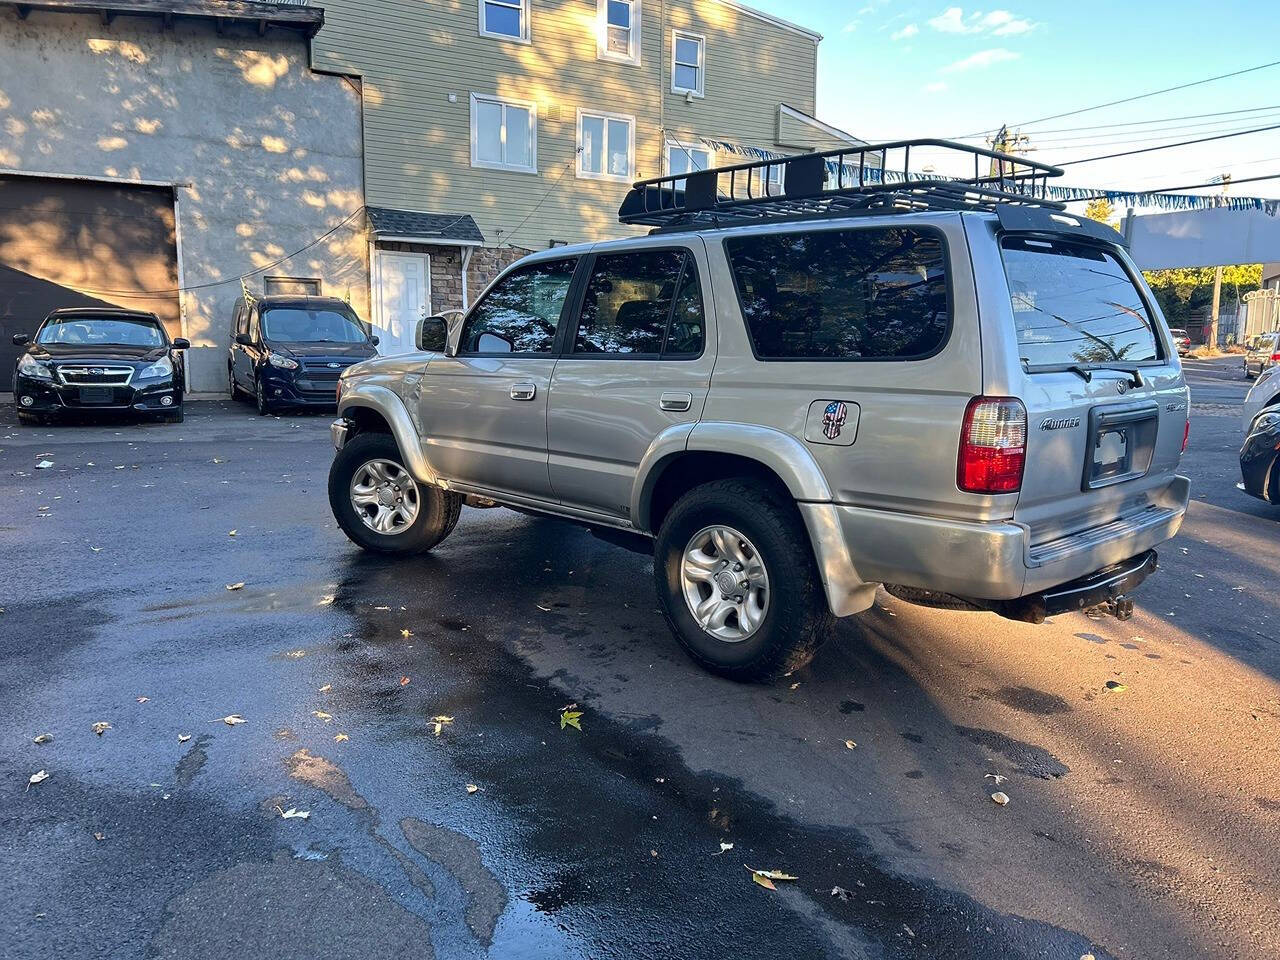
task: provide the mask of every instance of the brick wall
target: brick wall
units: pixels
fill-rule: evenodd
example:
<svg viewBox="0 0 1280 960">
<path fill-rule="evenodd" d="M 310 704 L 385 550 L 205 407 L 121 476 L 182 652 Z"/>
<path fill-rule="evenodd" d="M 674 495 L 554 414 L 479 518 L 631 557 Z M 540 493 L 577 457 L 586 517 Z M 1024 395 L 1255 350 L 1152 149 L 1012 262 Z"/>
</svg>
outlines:
<svg viewBox="0 0 1280 960">
<path fill-rule="evenodd" d="M 493 279 L 508 266 L 534 251 L 516 247 L 494 247 L 490 248 L 476 248 L 472 255 L 468 272 L 468 293 L 473 303 Z"/>
</svg>

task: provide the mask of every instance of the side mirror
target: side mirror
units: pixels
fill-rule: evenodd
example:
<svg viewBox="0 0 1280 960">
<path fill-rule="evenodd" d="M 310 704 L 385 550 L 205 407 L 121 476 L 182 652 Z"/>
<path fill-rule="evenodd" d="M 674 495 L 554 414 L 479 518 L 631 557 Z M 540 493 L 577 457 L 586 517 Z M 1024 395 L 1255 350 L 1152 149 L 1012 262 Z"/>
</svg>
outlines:
<svg viewBox="0 0 1280 960">
<path fill-rule="evenodd" d="M 442 353 L 446 351 L 448 340 L 448 326 L 444 318 L 439 316 L 431 316 L 420 321 L 417 332 L 417 348 L 422 351 Z"/>
<path fill-rule="evenodd" d="M 369 341 L 374 347 L 378 346 L 380 342 L 379 336 L 375 335 L 370 335 Z"/>
<path fill-rule="evenodd" d="M 186 350 L 191 348 L 191 344 L 189 340 L 185 338 L 175 338 L 171 345 L 173 349 L 180 350 Z"/>
<path fill-rule="evenodd" d="M 28 334 L 21 333 L 12 335 L 12 342 L 14 345 L 21 346 L 28 344 L 31 338 Z"/>
<path fill-rule="evenodd" d="M 234 339 L 236 344 L 244 346 L 252 346 L 253 342 L 252 337 L 246 333 L 237 333 Z"/>
</svg>

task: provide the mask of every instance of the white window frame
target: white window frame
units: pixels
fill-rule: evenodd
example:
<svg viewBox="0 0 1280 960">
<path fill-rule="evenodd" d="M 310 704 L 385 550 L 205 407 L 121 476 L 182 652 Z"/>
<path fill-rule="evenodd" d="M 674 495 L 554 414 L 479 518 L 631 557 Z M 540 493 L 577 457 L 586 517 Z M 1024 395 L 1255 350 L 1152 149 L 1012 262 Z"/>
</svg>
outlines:
<svg viewBox="0 0 1280 960">
<path fill-rule="evenodd" d="M 625 55 L 610 51 L 608 47 L 608 8 L 609 0 L 597 0 L 597 59 L 602 60 L 635 65 L 641 64 L 642 17 L 642 0 L 626 0 L 630 3 L 631 11 L 630 44 L 631 52 Z"/>
<path fill-rule="evenodd" d="M 471 163 L 472 167 L 530 174 L 537 174 L 537 152 L 538 130 L 537 103 L 530 101 L 524 101 L 485 94 L 472 93 L 470 97 L 470 119 Z M 479 159 L 478 153 L 478 115 L 477 106 L 481 102 L 502 105 L 502 115 L 500 139 L 505 156 L 506 144 L 506 110 L 508 106 L 522 108 L 528 110 L 530 119 L 530 163 L 528 167 Z"/>
<path fill-rule="evenodd" d="M 674 151 L 689 153 L 696 151 L 707 154 L 707 165 L 700 170 L 713 169 L 716 163 L 716 152 L 706 145 L 697 145 L 667 139 L 665 147 L 664 158 L 665 176 L 675 176 L 672 170 L 671 158 Z M 676 189 L 684 189 L 686 184 L 685 178 L 690 174 L 678 175 L 682 178 L 676 183 Z M 699 170 L 691 170 L 690 173 L 701 171 Z"/>
<path fill-rule="evenodd" d="M 577 151 L 576 176 L 580 179 L 591 179 L 632 184 L 636 178 L 635 117 L 631 115 L 592 110 L 584 110 L 580 108 L 577 112 Z M 598 173 L 584 170 L 582 165 L 585 154 L 583 147 L 583 121 L 585 117 L 599 118 L 604 121 L 604 156 L 606 172 Z M 610 120 L 626 122 L 628 126 L 628 172 L 624 175 L 608 174 L 608 124 Z"/>
<path fill-rule="evenodd" d="M 530 0 L 478 0 L 478 30 L 480 36 L 527 44 L 531 43 L 530 20 Z M 520 18 L 520 36 L 514 36 L 499 32 L 486 30 L 485 13 L 486 2 L 491 2 L 501 6 L 518 9 Z"/>
<path fill-rule="evenodd" d="M 673 30 L 671 41 L 671 93 L 687 95 L 691 94 L 698 99 L 704 97 L 706 68 L 706 36 L 680 30 Z M 676 52 L 679 39 L 689 40 L 698 42 L 699 56 L 699 61 L 697 65 L 698 75 L 698 81 L 696 89 L 692 89 L 679 86 L 676 81 L 677 71 Z"/>
</svg>

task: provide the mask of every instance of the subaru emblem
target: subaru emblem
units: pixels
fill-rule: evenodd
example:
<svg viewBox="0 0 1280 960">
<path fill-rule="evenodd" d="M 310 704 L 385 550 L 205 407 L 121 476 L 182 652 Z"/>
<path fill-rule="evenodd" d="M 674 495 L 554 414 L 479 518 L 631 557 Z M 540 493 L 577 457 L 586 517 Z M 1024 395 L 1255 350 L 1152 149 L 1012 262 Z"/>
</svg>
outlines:
<svg viewBox="0 0 1280 960">
<path fill-rule="evenodd" d="M 93 367 L 88 371 L 90 375 L 95 376 L 100 376 L 104 373 L 103 369 L 98 367 Z"/>
</svg>

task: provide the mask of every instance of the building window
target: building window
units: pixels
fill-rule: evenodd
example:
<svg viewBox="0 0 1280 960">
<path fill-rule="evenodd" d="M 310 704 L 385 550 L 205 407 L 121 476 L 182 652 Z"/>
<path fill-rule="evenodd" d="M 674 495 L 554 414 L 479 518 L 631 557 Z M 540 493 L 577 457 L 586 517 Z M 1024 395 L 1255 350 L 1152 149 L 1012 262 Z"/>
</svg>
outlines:
<svg viewBox="0 0 1280 960">
<path fill-rule="evenodd" d="M 697 97 L 704 96 L 704 84 L 705 38 L 699 35 L 674 31 L 672 41 L 672 91 L 676 93 L 691 94 Z"/>
<path fill-rule="evenodd" d="M 471 98 L 471 132 L 472 166 L 532 173 L 537 173 L 537 124 L 536 105 L 530 102 L 504 100 L 473 94 Z"/>
<path fill-rule="evenodd" d="M 598 0 L 598 59 L 603 59 L 638 64 L 640 60 L 641 15 L 641 0 Z"/>
<path fill-rule="evenodd" d="M 634 121 L 632 117 L 613 114 L 578 112 L 579 159 L 578 160 L 578 177 L 629 182 L 634 179 Z"/>
<path fill-rule="evenodd" d="M 481 35 L 528 42 L 530 37 L 529 24 L 529 0 L 479 0 L 479 31 Z"/>
<path fill-rule="evenodd" d="M 318 278 L 303 278 L 267 275 L 263 277 L 263 296 L 282 295 L 320 296 L 322 292 L 322 281 Z"/>
<path fill-rule="evenodd" d="M 713 157 L 710 150 L 702 147 L 687 146 L 677 143 L 670 143 L 667 147 L 667 176 L 676 176 L 709 169 L 713 166 Z M 684 190 L 686 182 L 683 178 L 675 182 L 675 190 Z"/>
</svg>

